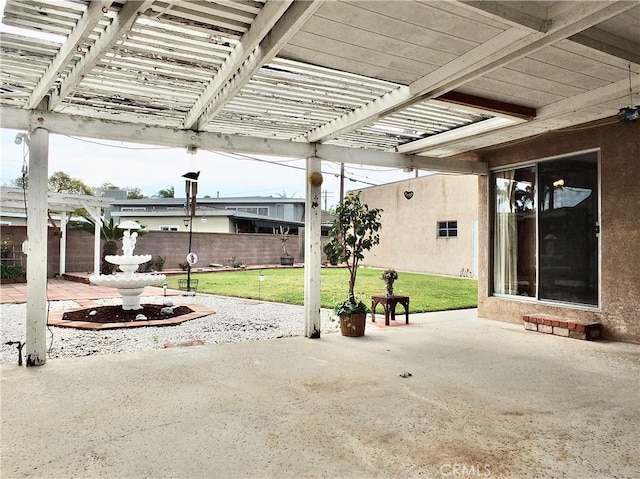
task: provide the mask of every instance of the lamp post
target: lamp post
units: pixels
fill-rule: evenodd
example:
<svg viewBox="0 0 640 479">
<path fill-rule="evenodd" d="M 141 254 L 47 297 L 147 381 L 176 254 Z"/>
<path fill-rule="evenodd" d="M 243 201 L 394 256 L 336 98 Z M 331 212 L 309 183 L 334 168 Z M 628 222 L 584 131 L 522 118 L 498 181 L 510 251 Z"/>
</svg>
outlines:
<svg viewBox="0 0 640 479">
<path fill-rule="evenodd" d="M 259 272 L 258 281 L 259 279 L 259 301 L 261 298 L 261 283 L 264 281 L 265 277 L 261 269 Z"/>
<path fill-rule="evenodd" d="M 192 252 L 192 238 L 193 226 L 196 208 L 197 186 L 198 179 L 200 172 L 189 172 L 181 176 L 186 179 L 185 185 L 186 197 L 186 212 L 189 216 L 189 218 L 184 220 L 186 225 L 187 221 L 189 224 L 189 241 L 187 258 L 187 294 L 191 294 L 191 266 L 197 262 L 197 255 Z"/>
</svg>

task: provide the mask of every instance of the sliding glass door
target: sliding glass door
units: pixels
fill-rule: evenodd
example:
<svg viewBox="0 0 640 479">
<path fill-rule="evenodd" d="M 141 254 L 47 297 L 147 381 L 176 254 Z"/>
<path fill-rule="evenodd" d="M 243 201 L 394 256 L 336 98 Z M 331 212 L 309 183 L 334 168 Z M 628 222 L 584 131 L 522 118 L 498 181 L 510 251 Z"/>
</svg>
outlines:
<svg viewBox="0 0 640 479">
<path fill-rule="evenodd" d="M 592 305 L 598 305 L 599 268 L 598 263 L 599 243 L 598 154 L 594 152 L 560 159 L 546 161 L 533 165 L 493 173 L 493 293 L 498 294 L 524 296 L 547 300 Z"/>
<path fill-rule="evenodd" d="M 494 195 L 495 199 L 494 208 L 494 292 L 501 294 L 509 294 L 536 297 L 536 271 L 535 258 L 536 238 L 535 234 L 536 224 L 536 203 L 535 199 L 536 187 L 536 174 L 535 167 L 526 167 L 501 172 L 494 175 Z"/>
<path fill-rule="evenodd" d="M 591 153 L 579 157 L 543 162 L 538 165 L 540 190 L 538 222 L 540 260 L 538 298 L 574 303 L 598 305 L 598 238 L 599 232 L 598 169 L 597 154 Z"/>
</svg>

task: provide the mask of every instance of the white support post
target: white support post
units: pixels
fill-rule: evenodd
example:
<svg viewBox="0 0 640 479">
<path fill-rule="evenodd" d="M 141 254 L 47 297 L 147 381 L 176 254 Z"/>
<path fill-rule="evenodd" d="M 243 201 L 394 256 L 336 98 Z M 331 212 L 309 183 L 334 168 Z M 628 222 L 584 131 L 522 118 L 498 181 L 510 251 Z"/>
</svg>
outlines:
<svg viewBox="0 0 640 479">
<path fill-rule="evenodd" d="M 48 207 L 48 154 L 49 132 L 42 128 L 37 128 L 31 133 L 29 143 L 29 171 L 27 217 L 27 275 L 26 340 L 25 347 L 26 367 L 43 365 L 46 360 L 47 294 L 47 255 Z"/>
<path fill-rule="evenodd" d="M 101 225 L 102 227 L 101 219 L 99 215 L 94 215 L 94 220 L 95 224 L 94 231 L 94 275 L 99 275 L 101 271 L 101 253 L 100 249 L 101 231 Z"/>
<path fill-rule="evenodd" d="M 318 157 L 311 157 L 306 160 L 307 183 L 305 205 L 305 253 L 304 257 L 305 281 L 304 305 L 305 311 L 305 336 L 309 338 L 320 338 L 321 280 L 321 161 Z"/>
<path fill-rule="evenodd" d="M 67 212 L 63 211 L 61 214 L 60 225 L 60 229 L 61 235 L 59 243 L 59 274 L 61 278 L 66 272 L 66 255 L 67 233 L 67 227 L 68 219 Z"/>
<path fill-rule="evenodd" d="M 92 218 L 94 222 L 94 263 L 93 274 L 98 275 L 100 274 L 101 258 L 101 254 L 100 247 L 102 222 L 101 215 L 101 208 L 92 207 L 85 205 L 85 209 Z"/>
</svg>

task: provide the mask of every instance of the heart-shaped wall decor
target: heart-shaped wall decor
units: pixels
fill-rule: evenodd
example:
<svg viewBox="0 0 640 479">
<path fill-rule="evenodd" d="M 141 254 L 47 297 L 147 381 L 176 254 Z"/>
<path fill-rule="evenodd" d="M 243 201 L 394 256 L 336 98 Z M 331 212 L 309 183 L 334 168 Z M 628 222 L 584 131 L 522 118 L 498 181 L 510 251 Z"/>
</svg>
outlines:
<svg viewBox="0 0 640 479">
<path fill-rule="evenodd" d="M 414 192 L 412 191 L 404 191 L 404 197 L 408 200 L 409 200 L 414 196 Z"/>
</svg>

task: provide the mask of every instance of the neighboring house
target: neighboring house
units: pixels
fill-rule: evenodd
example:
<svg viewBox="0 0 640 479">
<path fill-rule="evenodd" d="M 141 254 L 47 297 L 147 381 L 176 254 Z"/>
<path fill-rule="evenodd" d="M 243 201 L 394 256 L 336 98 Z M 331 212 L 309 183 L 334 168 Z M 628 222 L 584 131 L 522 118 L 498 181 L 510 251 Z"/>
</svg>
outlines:
<svg viewBox="0 0 640 479">
<path fill-rule="evenodd" d="M 106 212 L 106 217 L 113 217 L 116 223 L 126 220 L 134 220 L 145 226 L 150 231 L 190 231 L 204 233 L 275 233 L 281 226 L 289 229 L 291 234 L 296 235 L 304 226 L 305 199 L 300 198 L 257 197 L 215 198 L 206 197 L 198 198 L 194 224 L 190 225 L 190 217 L 185 210 L 186 198 L 153 198 L 129 200 L 125 199 L 114 199 L 111 207 Z M 323 230 L 326 234 L 330 226 L 330 217 L 325 217 Z M 105 195 L 113 196 L 113 192 L 109 191 Z"/>
<path fill-rule="evenodd" d="M 200 265 L 225 264 L 234 257 L 245 264 L 279 264 L 283 245 L 276 233 L 283 227 L 289 229 L 290 240 L 286 243 L 287 251 L 297 263 L 304 262 L 303 237 L 305 199 L 296 198 L 249 197 L 237 198 L 198 198 L 193 226 L 190 217 L 184 211 L 185 198 L 159 198 L 127 200 L 125 190 L 109 190 L 100 196 L 82 196 L 82 203 L 67 204 L 71 195 L 49 194 L 58 200 L 50 210 L 50 238 L 47 275 L 51 277 L 69 271 L 96 271 L 101 249 L 90 235 L 76 230 L 64 230 L 64 243 L 54 231 L 61 227 L 60 208 L 69 212 L 86 204 L 100 205 L 105 217 L 114 219 L 115 224 L 125 220 L 135 220 L 151 233 L 138 239 L 139 252 L 166 257 L 165 268 L 178 268 L 185 258 L 189 232 L 193 232 L 193 249 L 201 258 Z M 22 191 L 3 187 L 0 220 L 3 240 L 8 239 L 20 246 L 26 237 L 26 216 L 22 204 L 17 200 L 22 198 Z M 327 235 L 334 217 L 324 211 L 322 217 L 322 234 Z M 19 258 L 26 266 L 26 256 L 20 252 Z"/>
<path fill-rule="evenodd" d="M 383 209 L 379 244 L 366 254 L 364 262 L 371 266 L 418 272 L 460 276 L 477 276 L 478 264 L 478 179 L 474 176 L 465 176 L 436 174 L 359 190 L 362 194 L 363 202 L 372 207 Z"/>
</svg>

